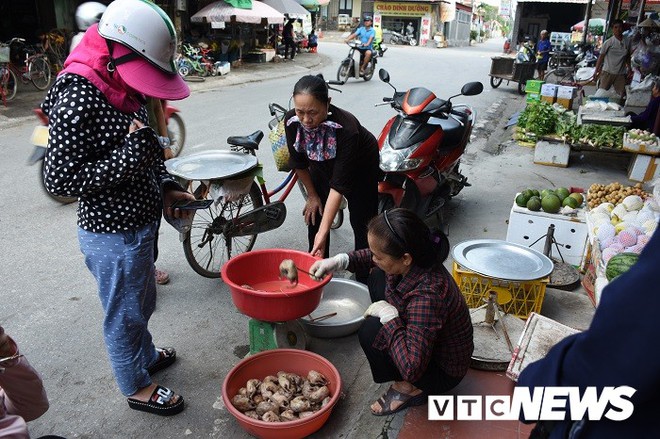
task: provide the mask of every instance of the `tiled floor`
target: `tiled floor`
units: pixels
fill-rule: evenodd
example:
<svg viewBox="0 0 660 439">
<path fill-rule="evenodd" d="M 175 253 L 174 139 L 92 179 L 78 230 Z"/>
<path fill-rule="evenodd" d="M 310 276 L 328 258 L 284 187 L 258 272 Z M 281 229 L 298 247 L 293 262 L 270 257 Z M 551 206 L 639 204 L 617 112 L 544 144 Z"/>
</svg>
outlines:
<svg viewBox="0 0 660 439">
<path fill-rule="evenodd" d="M 405 416 L 404 424 L 399 433 L 398 439 L 444 438 L 463 439 L 485 438 L 490 439 L 517 439 L 528 438 L 533 425 L 526 425 L 516 421 L 428 421 L 428 406 L 423 406 L 410 408 Z M 449 393 L 453 395 L 507 395 L 511 394 L 515 384 L 502 372 L 483 371 L 474 369 L 470 369 L 461 383 Z"/>
</svg>

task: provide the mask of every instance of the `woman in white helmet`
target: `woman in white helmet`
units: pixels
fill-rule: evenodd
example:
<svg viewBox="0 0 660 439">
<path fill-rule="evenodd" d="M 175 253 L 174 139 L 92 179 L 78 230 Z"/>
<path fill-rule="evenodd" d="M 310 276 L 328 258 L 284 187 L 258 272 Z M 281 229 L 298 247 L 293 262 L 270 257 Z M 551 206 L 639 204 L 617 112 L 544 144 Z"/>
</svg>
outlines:
<svg viewBox="0 0 660 439">
<path fill-rule="evenodd" d="M 78 6 L 75 13 L 75 19 L 79 32 L 73 36 L 70 45 L 70 53 L 79 44 L 86 30 L 93 25 L 99 22 L 106 9 L 104 4 L 97 2 L 85 2 Z"/>
<path fill-rule="evenodd" d="M 161 147 L 156 134 L 147 124 L 147 113 L 144 106 L 145 96 L 171 100 L 183 99 L 189 95 L 189 88 L 175 70 L 174 59 L 176 39 L 172 22 L 158 6 L 145 0 L 116 0 L 107 7 L 98 25 L 91 26 L 74 52 L 67 58 L 64 67 L 41 107 L 49 118 L 50 139 L 45 161 L 44 178 L 46 186 L 52 193 L 78 197 L 78 239 L 86 264 L 96 280 L 104 313 L 103 330 L 106 347 L 116 381 L 131 408 L 161 415 L 173 415 L 183 410 L 183 398 L 167 388 L 152 382 L 151 375 L 173 363 L 177 354 L 173 348 L 155 348 L 147 326 L 156 304 L 156 286 L 154 276 L 155 242 L 162 213 L 169 222 L 191 220 L 189 215 L 170 206 L 177 200 L 194 199 L 166 171 Z"/>
</svg>

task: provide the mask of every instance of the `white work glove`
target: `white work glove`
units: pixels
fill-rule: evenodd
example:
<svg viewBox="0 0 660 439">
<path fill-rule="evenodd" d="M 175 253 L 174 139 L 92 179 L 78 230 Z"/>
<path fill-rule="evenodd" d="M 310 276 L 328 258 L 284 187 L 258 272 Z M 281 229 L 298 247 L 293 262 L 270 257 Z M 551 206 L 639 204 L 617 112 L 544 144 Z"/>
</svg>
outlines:
<svg viewBox="0 0 660 439">
<path fill-rule="evenodd" d="M 398 311 L 394 306 L 383 300 L 372 303 L 363 314 L 364 317 L 371 316 L 379 318 L 382 325 L 399 316 Z"/>
<path fill-rule="evenodd" d="M 349 261 L 348 253 L 340 253 L 333 257 L 320 260 L 313 263 L 309 270 L 309 273 L 312 278 L 319 281 L 327 274 L 340 270 L 344 270 L 348 267 Z"/>
</svg>

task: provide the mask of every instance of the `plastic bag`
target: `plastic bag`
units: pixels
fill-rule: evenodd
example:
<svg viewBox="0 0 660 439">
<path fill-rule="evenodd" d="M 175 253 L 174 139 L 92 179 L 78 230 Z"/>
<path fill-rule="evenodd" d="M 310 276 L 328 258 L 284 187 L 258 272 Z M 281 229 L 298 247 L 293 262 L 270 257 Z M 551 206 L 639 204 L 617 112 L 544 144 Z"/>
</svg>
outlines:
<svg viewBox="0 0 660 439">
<path fill-rule="evenodd" d="M 274 127 L 269 134 L 269 138 L 276 167 L 280 171 L 285 172 L 289 172 L 291 169 L 289 165 L 289 160 L 290 154 L 287 146 L 284 122 L 284 118 Z"/>
</svg>

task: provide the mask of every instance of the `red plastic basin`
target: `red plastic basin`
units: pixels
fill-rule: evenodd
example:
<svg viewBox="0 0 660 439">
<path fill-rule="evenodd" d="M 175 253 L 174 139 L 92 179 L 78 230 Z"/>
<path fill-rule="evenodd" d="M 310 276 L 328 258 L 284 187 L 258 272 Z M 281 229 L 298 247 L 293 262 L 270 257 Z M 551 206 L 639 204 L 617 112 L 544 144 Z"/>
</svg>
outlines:
<svg viewBox="0 0 660 439">
<path fill-rule="evenodd" d="M 329 417 L 333 408 L 339 399 L 342 388 L 341 376 L 333 364 L 320 355 L 308 351 L 292 349 L 275 349 L 258 353 L 241 361 L 228 373 L 223 382 L 222 389 L 222 398 L 228 410 L 248 433 L 261 439 L 296 439 L 303 438 L 315 432 L 322 427 Z M 273 423 L 253 419 L 243 414 L 232 405 L 231 399 L 246 382 L 250 379 L 256 378 L 261 380 L 268 375 L 275 375 L 279 370 L 305 376 L 311 369 L 323 374 L 329 381 L 328 386 L 332 400 L 327 405 L 311 416 L 304 419 L 286 422 Z"/>
<path fill-rule="evenodd" d="M 330 280 L 332 276 L 327 276 L 320 282 L 312 279 L 305 273 L 299 272 L 299 278 L 298 285 L 293 289 L 287 280 L 280 279 L 279 266 L 284 259 L 292 259 L 296 266 L 305 271 L 309 271 L 310 266 L 318 259 L 305 252 L 287 249 L 265 249 L 244 253 L 231 259 L 222 267 L 221 274 L 223 280 L 229 287 L 233 302 L 240 312 L 248 316 L 261 321 L 280 322 L 294 320 L 311 313 L 320 303 L 323 288 Z M 242 285 L 248 285 L 256 289 L 254 290 L 242 287 Z M 259 287 L 264 285 L 265 291 L 258 291 Z M 279 291 L 273 291 L 274 286 L 282 289 Z"/>
</svg>

